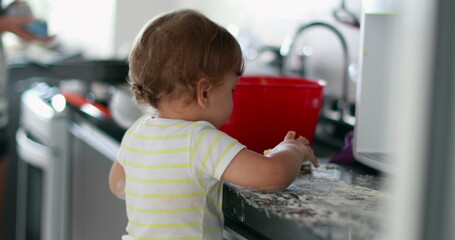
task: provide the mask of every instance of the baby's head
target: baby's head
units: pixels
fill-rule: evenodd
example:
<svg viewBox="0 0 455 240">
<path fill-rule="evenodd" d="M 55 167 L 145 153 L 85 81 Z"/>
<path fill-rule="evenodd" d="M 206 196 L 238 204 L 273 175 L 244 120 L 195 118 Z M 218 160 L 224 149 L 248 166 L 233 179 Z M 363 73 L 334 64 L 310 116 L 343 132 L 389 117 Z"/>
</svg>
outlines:
<svg viewBox="0 0 455 240">
<path fill-rule="evenodd" d="M 175 99 L 183 97 L 189 102 L 196 98 L 196 85 L 199 79 L 206 78 L 211 86 L 216 87 L 223 85 L 223 77 L 227 74 L 233 72 L 240 76 L 243 71 L 243 61 L 241 49 L 235 38 L 224 28 L 218 25 L 199 12 L 192 10 L 181 10 L 166 14 L 155 19 L 147 24 L 138 36 L 129 56 L 129 81 L 133 92 L 138 103 L 145 103 L 157 108 L 160 100 L 164 97 Z"/>
</svg>

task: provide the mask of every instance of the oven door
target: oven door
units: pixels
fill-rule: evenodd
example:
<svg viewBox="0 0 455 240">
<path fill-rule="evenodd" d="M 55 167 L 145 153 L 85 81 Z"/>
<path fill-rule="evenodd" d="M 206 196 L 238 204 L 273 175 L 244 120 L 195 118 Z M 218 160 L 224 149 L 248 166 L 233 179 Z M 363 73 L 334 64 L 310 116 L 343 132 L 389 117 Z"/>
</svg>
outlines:
<svg viewBox="0 0 455 240">
<path fill-rule="evenodd" d="M 20 128 L 16 133 L 17 149 L 19 159 L 18 168 L 18 197 L 16 235 L 18 240 L 50 240 L 67 239 L 67 214 L 67 198 L 65 193 L 62 189 L 62 184 L 65 184 L 61 175 L 64 167 L 54 151 L 24 129 Z"/>
<path fill-rule="evenodd" d="M 17 147 L 18 155 L 20 160 L 19 165 L 19 181 L 18 212 L 17 239 L 49 239 L 49 233 L 44 226 L 49 226 L 49 218 L 51 206 L 49 206 L 49 193 L 52 189 L 49 186 L 49 176 L 52 159 L 52 152 L 50 148 L 45 146 L 25 132 L 23 129 L 19 129 L 16 134 Z"/>
</svg>

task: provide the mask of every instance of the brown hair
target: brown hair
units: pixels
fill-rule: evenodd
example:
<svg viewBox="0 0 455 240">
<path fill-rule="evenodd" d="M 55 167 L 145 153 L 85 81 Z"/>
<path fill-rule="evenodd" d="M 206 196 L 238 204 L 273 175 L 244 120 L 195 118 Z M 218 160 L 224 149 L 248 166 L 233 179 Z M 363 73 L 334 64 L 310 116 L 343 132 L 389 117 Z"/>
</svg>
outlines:
<svg viewBox="0 0 455 240">
<path fill-rule="evenodd" d="M 168 13 L 148 23 L 138 36 L 129 56 L 129 73 L 128 78 L 132 90 L 138 103 L 147 103 L 156 108 L 160 99 L 164 96 L 179 97 L 185 92 L 191 101 L 196 98 L 196 83 L 201 77 L 206 77 L 210 84 L 215 87 L 223 85 L 223 78 L 227 73 L 234 71 L 240 76 L 243 72 L 243 61 L 241 49 L 235 38 L 224 28 L 215 23 L 199 12 L 187 9 Z"/>
</svg>

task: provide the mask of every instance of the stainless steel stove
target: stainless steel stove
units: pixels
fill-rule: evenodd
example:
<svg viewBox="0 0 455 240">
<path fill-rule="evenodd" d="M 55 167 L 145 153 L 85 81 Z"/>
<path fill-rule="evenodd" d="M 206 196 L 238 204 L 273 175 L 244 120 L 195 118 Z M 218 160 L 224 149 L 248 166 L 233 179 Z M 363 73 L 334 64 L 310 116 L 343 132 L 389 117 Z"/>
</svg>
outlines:
<svg viewBox="0 0 455 240">
<path fill-rule="evenodd" d="M 55 240 L 68 239 L 69 174 L 68 143 L 68 113 L 65 98 L 59 93 L 58 89 L 41 82 L 33 85 L 31 89 L 23 93 L 21 97 L 21 121 L 20 126 L 16 134 L 17 150 L 19 158 L 18 169 L 18 193 L 16 235 L 17 240 L 31 240 L 38 239 Z"/>
</svg>

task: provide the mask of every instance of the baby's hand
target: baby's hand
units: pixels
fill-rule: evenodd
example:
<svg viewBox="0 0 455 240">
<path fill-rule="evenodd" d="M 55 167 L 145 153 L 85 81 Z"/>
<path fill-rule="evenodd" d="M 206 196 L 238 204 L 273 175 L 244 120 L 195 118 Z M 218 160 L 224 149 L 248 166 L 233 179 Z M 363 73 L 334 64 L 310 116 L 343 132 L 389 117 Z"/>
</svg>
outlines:
<svg viewBox="0 0 455 240">
<path fill-rule="evenodd" d="M 313 151 L 309 145 L 309 141 L 301 135 L 296 140 L 295 137 L 296 133 L 293 131 L 289 131 L 286 135 L 283 141 L 274 148 L 270 150 L 265 150 L 263 155 L 268 155 L 280 151 L 289 151 L 302 157 L 302 161 L 308 161 L 312 162 L 313 166 L 318 167 L 318 162 L 315 156 Z"/>
<path fill-rule="evenodd" d="M 304 143 L 305 149 L 305 157 L 304 161 L 308 161 L 308 160 L 312 163 L 314 167 L 318 167 L 319 166 L 318 161 L 314 153 L 313 149 L 309 146 L 309 142 L 305 137 L 301 136 L 299 136 L 298 140 L 302 141 Z"/>
</svg>

